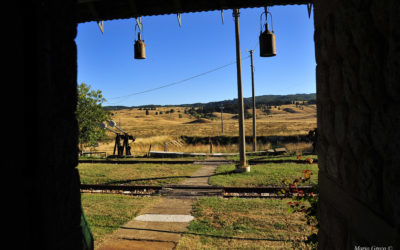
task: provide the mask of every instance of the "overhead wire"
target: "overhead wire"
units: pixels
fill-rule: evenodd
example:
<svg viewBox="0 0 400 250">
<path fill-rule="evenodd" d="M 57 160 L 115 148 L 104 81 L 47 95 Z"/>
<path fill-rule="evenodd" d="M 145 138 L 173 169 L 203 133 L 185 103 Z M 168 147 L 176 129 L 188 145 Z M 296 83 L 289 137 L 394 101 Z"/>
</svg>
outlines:
<svg viewBox="0 0 400 250">
<path fill-rule="evenodd" d="M 107 102 L 105 103 L 113 104 L 117 104 L 121 103 L 125 101 L 130 97 L 137 95 L 146 93 L 154 91 L 183 83 L 190 80 L 197 78 L 202 76 L 219 70 L 236 63 L 236 60 L 229 63 L 215 68 L 205 72 L 186 78 L 182 80 L 162 85 L 158 87 L 137 92 L 122 96 L 108 98 L 109 100 L 118 99 L 123 99 L 123 100 L 116 102 Z M 259 42 L 258 39 L 257 39 L 253 48 L 254 52 Z M 250 57 L 251 56 L 249 55 L 245 57 L 242 59 L 246 59 Z M 221 14 L 223 19 L 223 11 Z M 178 18 L 179 20 L 179 15 Z"/>
<path fill-rule="evenodd" d="M 120 99 L 122 98 L 123 100 L 115 102 L 109 103 L 111 102 L 107 102 L 105 103 L 112 104 L 118 104 L 123 102 L 127 100 L 127 98 L 137 95 L 147 93 L 158 90 L 160 89 L 169 87 L 183 83 L 188 81 L 205 75 L 219 70 L 234 64 L 236 63 L 236 60 L 229 63 L 212 69 L 202 73 L 174 82 L 162 85 L 161 86 L 133 93 L 122 96 L 107 98 L 110 100 L 116 99 Z M 242 59 L 246 59 L 250 57 L 251 56 L 247 56 Z"/>
</svg>

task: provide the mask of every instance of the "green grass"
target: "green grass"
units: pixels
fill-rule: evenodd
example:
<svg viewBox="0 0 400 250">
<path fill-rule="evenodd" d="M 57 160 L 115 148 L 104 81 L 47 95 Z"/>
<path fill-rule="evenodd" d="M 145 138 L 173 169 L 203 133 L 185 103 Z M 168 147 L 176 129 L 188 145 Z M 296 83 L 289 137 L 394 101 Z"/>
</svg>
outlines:
<svg viewBox="0 0 400 250">
<path fill-rule="evenodd" d="M 180 182 L 194 173 L 199 167 L 199 165 L 183 164 L 126 164 L 103 164 L 89 163 L 91 164 L 82 163 L 77 166 L 81 177 L 81 183 L 86 184 L 108 184 L 141 185 L 157 185 L 161 186 L 167 184 L 175 184 Z"/>
<path fill-rule="evenodd" d="M 285 154 L 285 155 L 272 156 L 258 155 L 248 155 L 246 156 L 246 160 L 257 160 L 264 161 L 262 160 L 272 161 L 297 160 L 297 156 L 295 155 L 289 155 Z M 318 156 L 316 155 L 305 155 L 301 157 L 301 160 L 305 160 L 308 158 L 310 158 L 314 160 L 318 159 Z M 228 158 L 231 160 L 238 161 L 240 160 L 239 156 L 232 156 Z"/>
<path fill-rule="evenodd" d="M 116 161 L 199 161 L 204 160 L 207 158 L 204 156 L 200 156 L 170 157 L 151 158 L 143 157 L 133 157 L 113 158 L 108 158 L 108 159 L 100 157 L 92 156 L 83 156 L 79 157 L 79 160 L 90 160 L 97 161 L 95 160 L 101 161 L 99 160 L 103 161 L 106 160 L 111 162 Z"/>
<path fill-rule="evenodd" d="M 307 164 L 285 163 L 281 163 L 277 164 L 273 163 L 263 164 L 252 165 L 250 173 L 232 173 L 235 169 L 235 165 L 221 165 L 216 171 L 217 175 L 210 177 L 209 182 L 211 185 L 222 186 L 254 187 L 273 185 L 282 185 L 282 180 L 287 179 L 290 181 L 303 176 L 302 171 L 303 169 L 311 170 L 313 174 L 311 176 L 310 180 L 303 184 L 317 184 L 318 176 L 318 168 L 317 164 Z"/>
<path fill-rule="evenodd" d="M 96 246 L 106 235 L 112 233 L 121 226 L 138 215 L 139 212 L 145 207 L 155 203 L 160 198 L 154 197 L 134 197 L 123 195 L 93 194 L 82 194 L 82 206 L 89 225 L 93 234 Z"/>
<path fill-rule="evenodd" d="M 297 160 L 297 156 L 293 155 L 282 155 L 278 156 L 250 156 L 246 159 L 249 160 L 257 160 L 264 161 L 262 160 L 275 161 L 294 160 Z M 301 156 L 301 160 L 305 160 L 308 158 L 310 158 L 314 160 L 318 159 L 318 156 L 316 155 L 309 155 L 305 156 Z"/>
<path fill-rule="evenodd" d="M 306 223 L 304 216 L 297 214 L 288 213 L 288 207 L 287 203 L 291 199 L 246 199 L 234 198 L 230 199 L 212 198 L 201 198 L 194 204 L 192 213 L 195 218 L 190 224 L 188 228 L 188 233 L 183 236 L 179 242 L 177 249 L 286 249 L 291 249 L 294 245 L 293 240 L 304 239 L 305 235 L 309 234 L 312 229 Z"/>
</svg>

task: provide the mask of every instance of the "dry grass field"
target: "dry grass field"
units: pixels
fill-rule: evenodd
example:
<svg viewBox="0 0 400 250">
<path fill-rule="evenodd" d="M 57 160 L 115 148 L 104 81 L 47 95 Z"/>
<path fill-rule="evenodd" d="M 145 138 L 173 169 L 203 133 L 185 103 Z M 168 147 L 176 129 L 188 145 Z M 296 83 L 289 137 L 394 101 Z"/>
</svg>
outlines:
<svg viewBox="0 0 400 250">
<path fill-rule="evenodd" d="M 152 145 L 152 150 L 158 150 L 163 151 L 165 142 L 169 143 L 167 151 L 197 152 L 209 152 L 209 145 L 189 145 L 179 146 L 169 142 L 176 140 L 181 136 L 195 136 L 206 137 L 221 136 L 221 113 L 215 113 L 216 118 L 212 119 L 203 119 L 199 121 L 193 116 L 184 113 L 185 107 L 161 107 L 154 110 L 150 110 L 147 116 L 145 110 L 140 110 L 136 108 L 113 111 L 113 119 L 117 124 L 122 129 L 135 137 L 136 141 L 131 145 L 133 154 L 141 154 L 148 151 L 150 145 Z M 256 109 L 257 119 L 257 136 L 274 136 L 297 135 L 307 134 L 312 129 L 316 128 L 316 105 L 307 105 L 300 107 L 293 104 L 272 107 L 270 115 L 265 114 L 262 110 Z M 233 118 L 234 114 L 223 113 L 224 136 L 238 136 L 238 120 Z M 105 151 L 109 154 L 112 154 L 114 142 L 114 135 L 108 132 L 108 139 L 100 144 L 95 151 Z M 237 152 L 237 145 L 232 145 L 228 146 L 214 146 L 213 152 Z M 245 132 L 246 136 L 252 136 L 252 118 L 245 120 Z M 267 148 L 271 145 L 259 145 L 260 151 Z M 287 107 L 296 112 L 288 112 L 283 110 Z M 290 147 L 298 147 L 295 145 L 287 145 Z M 172 109 L 173 113 L 166 113 Z M 250 144 L 247 150 L 251 150 Z M 253 112 L 250 108 L 249 113 Z"/>
<path fill-rule="evenodd" d="M 192 213 L 195 218 L 189 225 L 187 233 L 183 234 L 176 248 L 177 249 L 191 250 L 200 249 L 315 249 L 301 242 L 308 235 L 317 230 L 308 224 L 302 214 L 287 213 L 287 202 L 292 201 L 289 199 L 247 199 L 239 198 L 225 199 L 209 197 L 199 199 L 194 203 Z"/>
</svg>

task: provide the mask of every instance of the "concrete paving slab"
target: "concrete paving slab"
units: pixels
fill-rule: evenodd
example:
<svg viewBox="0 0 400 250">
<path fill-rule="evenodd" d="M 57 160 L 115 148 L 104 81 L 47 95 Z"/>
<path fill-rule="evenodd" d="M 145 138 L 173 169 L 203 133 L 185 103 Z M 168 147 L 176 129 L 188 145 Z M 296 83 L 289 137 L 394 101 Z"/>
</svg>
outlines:
<svg viewBox="0 0 400 250">
<path fill-rule="evenodd" d="M 187 199 L 179 199 L 173 198 L 173 199 L 166 197 L 167 198 L 162 198 L 162 200 L 156 204 L 142 211 L 143 214 L 185 214 L 189 215 L 191 212 L 192 208 L 193 200 Z"/>
<path fill-rule="evenodd" d="M 215 173 L 217 166 L 215 165 L 206 165 L 197 170 L 191 177 L 186 179 L 182 182 L 179 184 L 184 185 L 200 185 L 209 186 L 208 181 L 210 176 L 214 174 L 216 174 Z"/>
<path fill-rule="evenodd" d="M 187 222 L 156 222 L 142 221 L 132 220 L 119 229 L 118 230 L 115 235 L 117 239 L 143 240 L 150 240 L 174 242 L 178 242 L 180 237 L 180 232 L 185 231 L 189 223 Z"/>
<path fill-rule="evenodd" d="M 194 217 L 190 215 L 180 215 L 162 214 L 144 214 L 135 218 L 135 220 L 141 221 L 160 222 L 189 222 L 194 219 Z"/>
</svg>

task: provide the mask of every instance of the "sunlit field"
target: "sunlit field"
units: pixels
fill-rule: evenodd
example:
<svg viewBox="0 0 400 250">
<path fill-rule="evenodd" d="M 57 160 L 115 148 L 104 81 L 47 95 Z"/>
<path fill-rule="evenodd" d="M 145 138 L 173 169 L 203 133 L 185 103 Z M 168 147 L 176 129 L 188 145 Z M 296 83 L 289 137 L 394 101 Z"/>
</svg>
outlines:
<svg viewBox="0 0 400 250">
<path fill-rule="evenodd" d="M 186 145 L 180 140 L 180 136 L 214 137 L 215 136 L 238 136 L 238 120 L 234 118 L 234 114 L 222 113 L 223 125 L 223 135 L 221 128 L 221 113 L 213 113 L 216 117 L 212 119 L 204 119 L 198 120 L 189 114 L 185 114 L 185 108 L 181 107 L 162 107 L 155 110 L 149 110 L 147 116 L 145 110 L 140 110 L 136 108 L 113 111 L 113 119 L 119 127 L 136 138 L 135 142 L 131 144 L 131 150 L 133 154 L 142 154 L 148 152 L 151 144 L 151 151 L 164 151 L 165 142 L 167 145 L 167 150 L 171 152 L 201 152 L 206 153 L 210 151 L 209 145 Z M 300 108 L 293 104 L 275 107 L 273 106 L 269 115 L 265 114 L 262 110 L 256 109 L 257 121 L 257 136 L 282 136 L 305 135 L 311 130 L 316 128 L 316 105 L 305 105 Z M 106 132 L 108 137 L 105 141 L 99 143 L 99 146 L 94 149 L 97 151 L 103 151 L 112 154 L 114 145 L 114 134 L 110 132 Z M 213 152 L 238 152 L 237 145 L 213 145 Z M 252 136 L 252 119 L 245 119 L 245 132 L 247 136 Z M 270 148 L 269 144 L 259 144 L 257 149 L 262 150 Z M 288 108 L 295 112 L 288 112 L 283 110 Z M 251 151 L 251 145 L 248 145 L 247 151 Z M 299 145 L 289 145 L 289 147 L 296 147 Z M 310 145 L 303 145 L 303 147 L 310 147 Z"/>
</svg>

